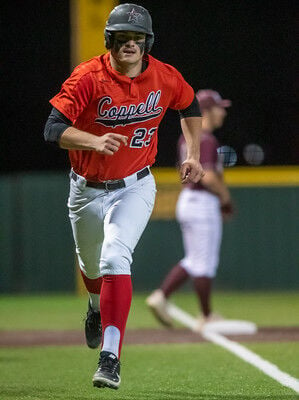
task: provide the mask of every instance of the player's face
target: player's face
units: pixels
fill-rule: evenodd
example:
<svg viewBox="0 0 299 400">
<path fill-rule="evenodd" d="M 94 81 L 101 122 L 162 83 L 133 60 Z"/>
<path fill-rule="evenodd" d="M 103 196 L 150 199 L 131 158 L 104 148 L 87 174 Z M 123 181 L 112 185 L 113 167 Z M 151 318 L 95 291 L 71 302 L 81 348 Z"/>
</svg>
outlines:
<svg viewBox="0 0 299 400">
<path fill-rule="evenodd" d="M 145 45 L 145 34 L 143 33 L 127 31 L 120 31 L 114 33 L 113 47 L 112 46 L 111 52 L 113 56 L 118 62 L 122 63 L 135 64 L 141 60 L 144 53 Z"/>
<path fill-rule="evenodd" d="M 210 121 L 211 122 L 214 129 L 220 128 L 223 124 L 225 118 L 227 114 L 225 108 L 217 106 L 213 106 L 209 111 L 209 115 Z"/>
</svg>

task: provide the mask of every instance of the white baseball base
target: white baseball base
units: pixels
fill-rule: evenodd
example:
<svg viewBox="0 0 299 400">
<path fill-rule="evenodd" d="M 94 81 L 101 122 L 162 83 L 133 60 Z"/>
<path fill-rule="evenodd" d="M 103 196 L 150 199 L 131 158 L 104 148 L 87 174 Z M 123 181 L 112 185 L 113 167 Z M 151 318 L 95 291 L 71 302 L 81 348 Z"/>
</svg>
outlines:
<svg viewBox="0 0 299 400">
<path fill-rule="evenodd" d="M 213 332 L 226 335 L 234 335 L 253 334 L 257 332 L 257 327 L 255 323 L 249 321 L 239 320 L 222 320 L 208 323 L 203 327 L 202 333 L 207 332 Z M 170 316 L 175 320 L 195 332 L 198 332 L 198 321 L 192 316 L 188 313 L 183 310 L 172 303 L 168 302 L 167 306 L 167 310 Z"/>
<path fill-rule="evenodd" d="M 255 334 L 257 331 L 257 326 L 253 322 L 241 320 L 225 320 L 221 321 L 217 321 L 208 323 L 204 325 L 203 332 L 214 332 L 225 335 L 232 335 Z"/>
</svg>

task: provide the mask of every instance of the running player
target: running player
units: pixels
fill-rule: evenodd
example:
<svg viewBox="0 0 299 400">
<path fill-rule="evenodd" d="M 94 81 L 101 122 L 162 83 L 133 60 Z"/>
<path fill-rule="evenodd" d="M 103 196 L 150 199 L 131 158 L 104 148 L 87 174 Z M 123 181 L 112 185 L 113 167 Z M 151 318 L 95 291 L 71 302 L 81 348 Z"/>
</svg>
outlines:
<svg viewBox="0 0 299 400">
<path fill-rule="evenodd" d="M 178 198 L 176 214 L 182 233 L 185 255 L 183 259 L 170 270 L 160 287 L 147 298 L 146 302 L 157 318 L 165 325 L 172 326 L 172 321 L 167 311 L 167 298 L 189 278 L 193 280 L 194 288 L 197 295 L 202 313 L 198 320 L 198 331 L 201 331 L 205 324 L 222 318 L 211 311 L 211 295 L 212 281 L 215 276 L 218 265 L 222 231 L 222 218 L 230 217 L 233 212 L 230 192 L 223 179 L 223 167 L 217 152 L 219 144 L 213 133 L 214 130 L 222 126 L 226 115 L 226 108 L 232 104 L 229 100 L 223 100 L 219 94 L 212 90 L 202 90 L 197 93 L 197 97 L 203 117 L 203 128 L 201 136 L 200 153 L 201 162 L 205 170 L 205 175 L 198 184 L 193 182 L 185 184 Z M 181 163 L 186 154 L 186 143 L 182 134 L 178 142 L 178 153 Z"/>
<path fill-rule="evenodd" d="M 186 142 L 186 157 L 181 167 L 182 182 L 198 182 L 203 174 L 199 159 L 199 142 L 198 137 L 201 127 L 200 112 L 193 89 L 175 68 L 159 61 L 148 54 L 154 42 L 151 17 L 146 8 L 133 4 L 121 4 L 111 11 L 104 33 L 108 54 L 95 57 L 75 68 L 71 75 L 63 84 L 60 91 L 50 102 L 53 107 L 45 127 L 44 136 L 47 141 L 57 142 L 60 147 L 69 151 L 71 166 L 68 207 L 81 273 L 89 295 L 89 302 L 85 328 L 86 340 L 89 347 L 96 348 L 101 344 L 99 364 L 93 378 L 93 386 L 117 389 L 120 384 L 120 353 L 132 296 L 131 272 L 132 254 L 149 220 L 155 201 L 156 186 L 150 167 L 156 160 L 158 127 L 168 107 L 179 110 L 182 128 Z"/>
</svg>

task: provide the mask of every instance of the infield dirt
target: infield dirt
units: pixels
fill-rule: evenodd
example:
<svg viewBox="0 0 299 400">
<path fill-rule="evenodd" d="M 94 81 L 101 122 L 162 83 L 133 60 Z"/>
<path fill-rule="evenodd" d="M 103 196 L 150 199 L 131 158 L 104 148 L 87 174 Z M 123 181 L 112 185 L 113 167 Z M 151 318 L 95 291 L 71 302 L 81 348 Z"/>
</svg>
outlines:
<svg viewBox="0 0 299 400">
<path fill-rule="evenodd" d="M 85 345 L 84 332 L 76 330 L 54 331 L 41 331 L 35 330 L 33 331 L 0 331 L 0 347 L 13 347 L 36 346 L 61 345 Z M 124 339 L 124 344 L 131 345 L 131 344 L 176 343 L 187 343 L 206 342 L 200 335 L 194 333 L 187 329 L 128 329 Z M 261 327 L 256 334 L 246 335 L 229 335 L 228 338 L 239 342 L 280 342 L 299 341 L 299 327 Z"/>
</svg>

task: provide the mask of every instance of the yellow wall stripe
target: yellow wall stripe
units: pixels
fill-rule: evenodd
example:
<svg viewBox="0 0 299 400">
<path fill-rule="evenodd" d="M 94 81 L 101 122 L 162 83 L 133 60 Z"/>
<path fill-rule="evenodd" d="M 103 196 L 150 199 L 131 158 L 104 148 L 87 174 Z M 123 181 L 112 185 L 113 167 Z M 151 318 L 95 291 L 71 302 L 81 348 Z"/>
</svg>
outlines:
<svg viewBox="0 0 299 400">
<path fill-rule="evenodd" d="M 262 167 L 242 167 L 224 168 L 224 176 L 226 181 L 229 186 L 299 186 L 299 166 L 266 166 Z M 177 184 L 179 179 L 178 171 L 174 168 L 151 168 L 158 184 Z"/>
</svg>

